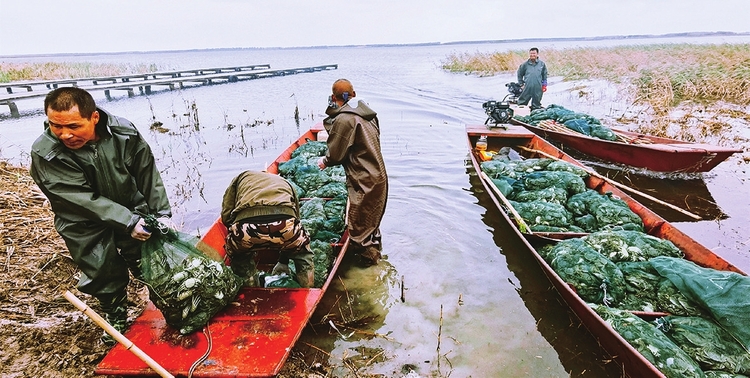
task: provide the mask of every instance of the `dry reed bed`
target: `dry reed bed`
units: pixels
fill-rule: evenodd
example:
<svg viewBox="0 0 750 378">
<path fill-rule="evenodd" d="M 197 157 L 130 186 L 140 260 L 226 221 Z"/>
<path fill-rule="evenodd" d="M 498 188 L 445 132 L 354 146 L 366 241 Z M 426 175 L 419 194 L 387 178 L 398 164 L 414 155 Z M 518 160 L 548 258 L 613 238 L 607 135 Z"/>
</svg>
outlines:
<svg viewBox="0 0 750 378">
<path fill-rule="evenodd" d="M 159 71 L 155 64 L 99 64 L 83 62 L 53 62 L 31 63 L 12 63 L 0 61 L 0 83 L 7 82 L 34 80 L 46 80 L 80 78 L 123 75 L 128 74 L 139 74 Z"/>
<path fill-rule="evenodd" d="M 572 81 L 601 79 L 617 84 L 620 92 L 634 108 L 642 108 L 635 119 L 617 118 L 617 122 L 631 125 L 634 130 L 642 133 L 688 141 L 740 146 L 750 152 L 750 140 L 733 131 L 750 128 L 750 116 L 746 113 L 750 102 L 750 44 L 658 44 L 654 45 L 589 48 L 576 48 L 540 51 L 541 59 L 547 63 L 549 75 L 561 77 L 565 81 Z M 444 70 L 486 76 L 501 73 L 515 73 L 519 65 L 528 58 L 528 50 L 515 50 L 506 52 L 484 53 L 452 53 L 441 62 Z"/>
<path fill-rule="evenodd" d="M 45 316 L 56 312 L 55 298 L 64 290 L 75 284 L 73 277 L 75 270 L 66 248 L 53 226 L 53 214 L 44 196 L 33 181 L 25 168 L 13 167 L 4 162 L 0 162 L 0 215 L 0 252 L 6 253 L 2 263 L 0 306 L 1 316 L 7 319 L 24 319 L 30 316 Z M 63 270 L 65 275 L 58 271 L 50 274 L 54 270 Z"/>
<path fill-rule="evenodd" d="M 656 112 L 665 112 L 685 100 L 704 102 L 722 101 L 742 105 L 750 105 L 750 44 L 699 45 L 695 44 L 659 44 L 657 45 L 590 48 L 577 48 L 541 51 L 540 56 L 547 64 L 550 76 L 560 76 L 567 81 L 593 79 L 603 79 L 620 84 L 624 84 L 633 92 L 636 103 L 642 102 L 652 106 Z M 442 63 L 443 68 L 452 72 L 463 72 L 481 75 L 492 75 L 502 72 L 515 72 L 519 65 L 529 57 L 525 49 L 505 52 L 485 53 L 454 53 L 447 56 Z"/>
</svg>

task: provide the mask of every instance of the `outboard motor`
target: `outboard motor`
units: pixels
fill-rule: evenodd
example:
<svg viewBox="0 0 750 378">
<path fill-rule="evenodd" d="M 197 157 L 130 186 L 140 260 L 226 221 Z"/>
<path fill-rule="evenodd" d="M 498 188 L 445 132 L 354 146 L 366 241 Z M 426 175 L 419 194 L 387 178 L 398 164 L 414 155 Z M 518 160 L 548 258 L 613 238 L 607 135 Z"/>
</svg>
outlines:
<svg viewBox="0 0 750 378">
<path fill-rule="evenodd" d="M 505 97 L 507 98 L 508 102 L 516 104 L 518 98 L 521 94 L 522 93 L 522 89 L 521 85 L 515 82 L 511 82 L 506 84 L 509 94 L 509 95 Z"/>
<path fill-rule="evenodd" d="M 491 121 L 496 126 L 499 124 L 506 124 L 510 121 L 514 114 L 514 110 L 510 108 L 510 104 L 505 101 L 493 101 L 491 100 L 486 102 L 482 105 L 485 110 L 485 113 L 489 116 L 485 122 L 485 126 Z"/>
</svg>

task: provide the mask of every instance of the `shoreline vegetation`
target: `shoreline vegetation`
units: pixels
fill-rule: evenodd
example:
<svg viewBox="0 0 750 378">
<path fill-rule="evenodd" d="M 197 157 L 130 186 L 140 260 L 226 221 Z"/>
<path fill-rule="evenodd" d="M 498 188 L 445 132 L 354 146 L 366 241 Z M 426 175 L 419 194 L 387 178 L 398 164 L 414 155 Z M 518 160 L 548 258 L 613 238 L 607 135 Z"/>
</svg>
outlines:
<svg viewBox="0 0 750 378">
<path fill-rule="evenodd" d="M 609 47 L 599 48 L 573 48 L 540 52 L 540 57 L 547 65 L 550 76 L 560 76 L 565 81 L 601 79 L 631 87 L 634 91 L 636 101 L 648 103 L 657 111 L 666 111 L 685 100 L 706 103 L 721 101 L 742 105 L 750 105 L 750 44 L 697 45 L 693 44 L 659 44 L 657 45 Z M 528 59 L 528 50 L 516 50 L 506 52 L 484 53 L 452 53 L 442 63 L 442 68 L 448 71 L 486 76 L 501 73 L 515 73 L 520 64 Z"/>
<path fill-rule="evenodd" d="M 603 80 L 616 85 L 619 93 L 633 106 L 644 109 L 637 119 L 618 119 L 618 121 L 638 124 L 637 131 L 657 136 L 677 138 L 691 142 L 710 142 L 709 137 L 718 136 L 721 143 L 737 143 L 742 141 L 729 139 L 720 135 L 734 124 L 750 124 L 750 116 L 745 109 L 750 103 L 750 44 L 692 44 L 685 43 L 591 48 L 550 49 L 540 51 L 540 58 L 547 64 L 549 77 L 559 77 L 565 82 Z M 528 59 L 528 50 L 514 50 L 505 52 L 483 53 L 451 53 L 440 64 L 445 71 L 470 75 L 489 76 L 506 73 L 514 76 L 519 65 Z"/>
<path fill-rule="evenodd" d="M 0 61 L 0 83 L 6 83 L 18 81 L 46 80 L 82 78 L 109 76 L 115 76 L 133 74 L 140 74 L 159 71 L 159 67 L 155 64 L 99 64 L 83 62 L 53 62 L 31 63 L 10 63 Z"/>
</svg>

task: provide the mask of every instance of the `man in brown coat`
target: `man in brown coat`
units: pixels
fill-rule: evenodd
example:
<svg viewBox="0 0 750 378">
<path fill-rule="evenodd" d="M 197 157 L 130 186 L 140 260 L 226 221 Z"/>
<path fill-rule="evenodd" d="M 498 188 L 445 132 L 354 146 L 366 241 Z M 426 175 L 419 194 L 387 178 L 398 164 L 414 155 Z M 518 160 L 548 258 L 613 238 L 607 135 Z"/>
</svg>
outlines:
<svg viewBox="0 0 750 378">
<path fill-rule="evenodd" d="M 343 165 L 346 174 L 349 204 L 347 213 L 349 234 L 353 251 L 361 256 L 363 262 L 369 265 L 376 265 L 381 257 L 382 246 L 379 226 L 385 211 L 388 191 L 387 175 L 380 148 L 380 134 L 378 116 L 366 103 L 358 99 L 351 83 L 345 79 L 340 79 L 334 82 L 326 113 L 329 117 L 324 120 L 324 126 L 329 135 L 327 140 L 328 152 L 317 162 L 321 170 L 328 166 Z"/>
</svg>

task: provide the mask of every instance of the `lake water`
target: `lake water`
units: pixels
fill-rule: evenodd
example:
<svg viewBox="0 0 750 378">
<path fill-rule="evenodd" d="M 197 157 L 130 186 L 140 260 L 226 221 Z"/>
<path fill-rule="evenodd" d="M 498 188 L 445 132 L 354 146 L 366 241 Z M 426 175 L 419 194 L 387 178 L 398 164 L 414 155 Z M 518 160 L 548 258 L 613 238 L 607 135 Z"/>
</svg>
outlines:
<svg viewBox="0 0 750 378">
<path fill-rule="evenodd" d="M 568 309 L 491 202 L 468 166 L 464 126 L 486 120 L 481 104 L 490 99 L 500 100 L 507 93 L 504 84 L 516 80 L 512 73 L 483 78 L 441 71 L 440 63 L 449 53 L 528 49 L 531 43 L 454 44 L 450 45 L 160 52 L 95 55 L 0 58 L 4 61 L 49 61 L 156 64 L 160 70 L 263 64 L 282 69 L 338 63 L 337 70 L 198 87 L 106 100 L 102 93 L 93 92 L 100 106 L 135 123 L 151 143 L 174 205 L 175 219 L 188 232 L 201 233 L 218 217 L 223 191 L 235 175 L 244 169 L 262 169 L 306 129 L 322 120 L 332 82 L 340 77 L 351 79 L 359 98 L 365 99 L 379 114 L 382 131 L 382 148 L 390 180 L 390 195 L 382 228 L 386 260 L 369 270 L 347 265 L 339 270 L 340 278 L 326 296 L 315 319 L 317 326 L 306 331 L 299 349 L 340 366 L 343 359 L 368 366 L 360 371 L 400 377 L 412 370 L 420 376 L 483 377 L 620 377 L 620 368 L 613 364 Z M 685 180 L 649 179 L 643 186 L 655 185 L 672 198 L 689 197 L 679 190 L 689 190 L 709 202 L 702 211 L 714 220 L 674 223 L 683 231 L 746 271 L 750 271 L 747 228 L 750 205 L 746 164 L 734 157 L 709 173 Z M 27 165 L 30 145 L 43 128 L 42 98 L 18 102 L 23 117 L 10 119 L 8 109 L 0 109 L 0 155 L 10 161 Z M 566 84 L 553 78 L 543 104 L 556 103 L 600 117 L 611 115 L 610 102 L 579 102 L 565 89 Z M 689 42 L 700 43 L 748 43 L 748 37 L 532 43 L 542 49 L 556 47 Z M 149 125 L 160 121 L 171 133 L 150 132 Z M 339 326 L 340 335 L 327 324 L 330 318 Z M 306 342 L 327 353 L 304 347 Z"/>
</svg>

